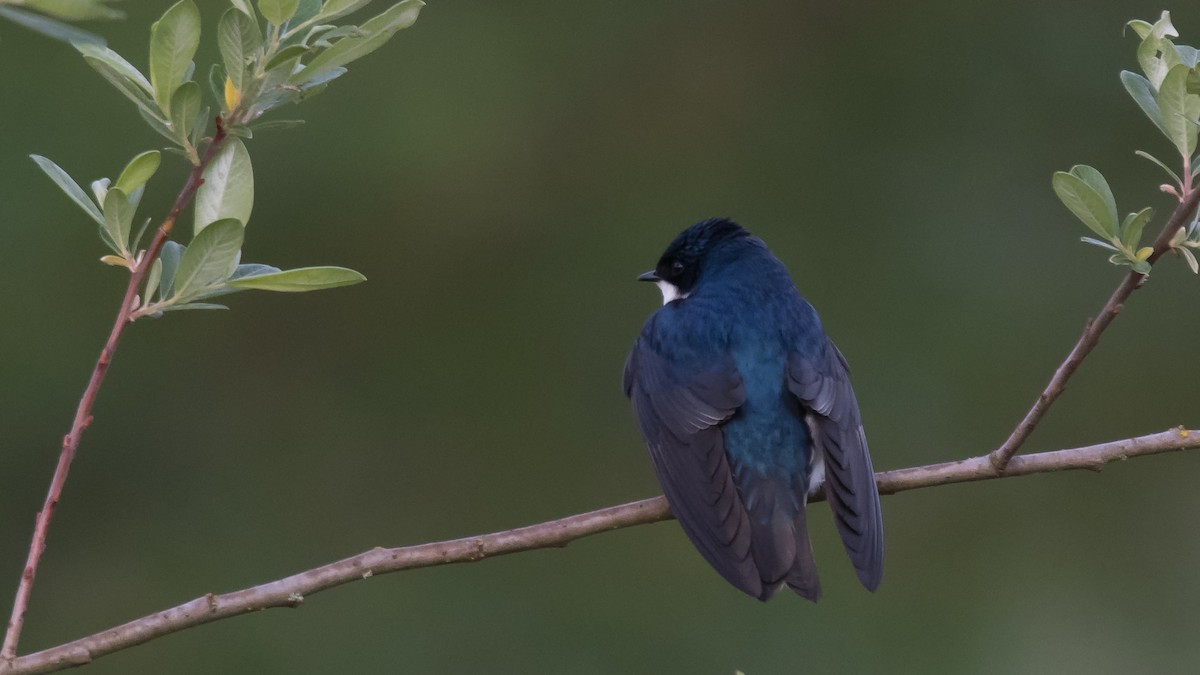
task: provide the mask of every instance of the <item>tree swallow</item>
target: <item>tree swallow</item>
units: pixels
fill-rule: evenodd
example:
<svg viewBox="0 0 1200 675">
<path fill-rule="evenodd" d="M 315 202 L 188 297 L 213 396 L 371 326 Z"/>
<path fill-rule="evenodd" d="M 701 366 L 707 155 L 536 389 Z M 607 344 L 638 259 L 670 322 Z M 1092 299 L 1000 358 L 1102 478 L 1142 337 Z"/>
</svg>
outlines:
<svg viewBox="0 0 1200 675">
<path fill-rule="evenodd" d="M 623 383 L 658 478 L 674 514 L 692 543 L 718 573 L 740 590 L 765 602 L 785 584 L 801 596 L 816 602 L 821 592 L 805 519 L 807 496 L 823 484 L 845 549 L 863 586 L 874 592 L 882 576 L 883 534 L 878 491 L 846 359 L 824 333 L 815 309 L 799 295 L 784 265 L 769 251 L 765 243 L 728 219 L 710 219 L 687 228 L 670 244 L 654 270 L 637 277 L 660 286 L 664 305 L 648 318 L 625 363 Z"/>
</svg>

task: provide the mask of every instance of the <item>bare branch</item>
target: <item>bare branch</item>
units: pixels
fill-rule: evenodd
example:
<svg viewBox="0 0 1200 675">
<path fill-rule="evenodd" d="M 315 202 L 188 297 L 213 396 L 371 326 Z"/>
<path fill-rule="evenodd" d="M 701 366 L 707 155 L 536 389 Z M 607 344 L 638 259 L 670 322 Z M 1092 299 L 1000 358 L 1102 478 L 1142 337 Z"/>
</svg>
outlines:
<svg viewBox="0 0 1200 675">
<path fill-rule="evenodd" d="M 1096 345 L 1102 333 L 1120 312 L 1131 294 L 1147 280 L 1148 276 L 1131 271 L 1121 281 L 1097 316 L 1088 322 L 1082 334 L 1069 354 L 1056 370 L 1050 381 L 1025 416 L 1000 447 L 990 453 L 989 460 L 998 471 L 1005 471 L 1010 461 L 1030 435 L 1053 403 L 1063 392 L 1067 382 Z M 1152 265 L 1170 249 L 1171 239 L 1180 228 L 1184 226 L 1195 211 L 1200 200 L 1200 190 L 1191 190 L 1172 214 L 1154 242 L 1153 252 L 1146 261 Z"/>
<path fill-rule="evenodd" d="M 27 558 L 18 587 L 0 655 L 0 666 L 16 657 L 18 643 L 40 559 L 45 548 L 48 529 L 83 433 L 92 422 L 92 409 L 125 328 L 133 321 L 133 314 L 139 289 L 166 241 L 176 220 L 202 183 L 202 173 L 226 137 L 221 121 L 218 117 L 216 132 L 202 160 L 195 166 L 178 194 L 171 210 L 156 232 L 149 249 L 132 268 L 130 278 L 111 331 L 95 365 L 87 386 L 79 402 L 70 431 L 64 438 L 60 455 L 43 508 L 38 512 Z"/>
<path fill-rule="evenodd" d="M 474 562 L 496 556 L 551 547 L 564 547 L 576 539 L 607 531 L 671 519 L 666 499 L 661 496 L 511 530 L 460 539 L 389 549 L 378 548 L 285 578 L 222 595 L 208 594 L 188 602 L 60 646 L 17 658 L 10 663 L 0 662 L 0 675 L 27 675 L 50 672 L 88 663 L 99 657 L 209 622 L 275 607 L 298 607 L 306 596 L 340 585 L 391 572 L 463 562 Z M 1108 462 L 1200 447 L 1200 432 L 1182 427 L 1155 434 L 1083 447 L 1014 457 L 1001 472 L 992 464 L 988 454 L 953 462 L 881 472 L 875 476 L 882 495 L 947 484 L 1078 469 L 1098 471 Z M 819 494 L 812 501 L 824 500 Z"/>
</svg>

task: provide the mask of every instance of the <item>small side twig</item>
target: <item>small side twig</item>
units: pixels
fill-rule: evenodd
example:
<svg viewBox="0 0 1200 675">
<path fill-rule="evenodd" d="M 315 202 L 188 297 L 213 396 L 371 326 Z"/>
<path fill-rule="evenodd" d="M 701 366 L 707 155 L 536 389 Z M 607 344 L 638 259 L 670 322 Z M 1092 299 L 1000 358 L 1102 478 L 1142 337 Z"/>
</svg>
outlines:
<svg viewBox="0 0 1200 675">
<path fill-rule="evenodd" d="M 1011 460 L 1031 434 L 1050 407 L 1065 389 L 1066 383 L 1097 344 L 1101 335 L 1121 311 L 1125 303 L 1131 295 L 1148 277 L 1139 273 L 1130 271 L 1122 280 L 1096 317 L 1088 322 L 1082 334 L 1066 358 L 1055 371 L 1050 381 L 1021 421 L 1001 446 L 989 454 L 988 459 L 996 471 L 1006 471 Z M 1200 190 L 1190 190 L 1174 211 L 1155 240 L 1152 253 L 1147 260 L 1152 266 L 1170 248 L 1171 239 L 1179 229 L 1185 225 L 1200 203 Z"/>
<path fill-rule="evenodd" d="M 604 532 L 671 519 L 667 500 L 661 496 L 505 531 L 447 541 L 395 548 L 379 548 L 270 582 L 218 596 L 210 593 L 193 600 L 74 641 L 19 658 L 7 664 L 0 660 L 0 675 L 28 675 L 51 672 L 89 663 L 96 658 L 206 623 L 275 607 L 298 607 L 306 597 L 323 590 L 386 573 L 456 563 L 475 562 L 502 555 L 546 548 L 560 548 L 577 539 Z M 875 476 L 882 495 L 948 484 L 1079 469 L 1098 471 L 1108 462 L 1200 447 L 1200 432 L 1182 427 L 1155 434 L 1083 447 L 1014 457 L 1004 472 L 997 471 L 986 454 L 959 461 L 881 472 Z M 823 495 L 815 495 L 810 501 L 824 500 Z"/>
<path fill-rule="evenodd" d="M 0 666 L 15 659 L 20 635 L 41 556 L 44 550 L 49 526 L 83 433 L 92 422 L 92 409 L 125 328 L 131 323 L 139 289 L 155 260 L 159 255 L 176 221 L 203 181 L 202 176 L 204 170 L 225 138 L 225 132 L 219 117 L 215 134 L 203 158 L 193 169 L 175 201 L 168 215 L 157 229 L 148 249 L 131 269 L 131 275 L 114 323 L 78 405 L 70 430 L 63 440 L 60 456 L 42 509 L 38 512 L 27 558 L 20 580 L 0 655 Z"/>
</svg>

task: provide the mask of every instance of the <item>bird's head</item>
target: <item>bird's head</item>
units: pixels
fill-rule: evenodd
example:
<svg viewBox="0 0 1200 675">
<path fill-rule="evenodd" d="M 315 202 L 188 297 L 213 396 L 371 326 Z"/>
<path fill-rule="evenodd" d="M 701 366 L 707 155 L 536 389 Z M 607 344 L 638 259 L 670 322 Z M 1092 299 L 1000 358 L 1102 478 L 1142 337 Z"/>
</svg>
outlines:
<svg viewBox="0 0 1200 675">
<path fill-rule="evenodd" d="M 662 292 L 664 306 L 674 300 L 686 298 L 705 274 L 706 270 L 711 274 L 732 251 L 736 251 L 738 244 L 750 239 L 750 233 L 729 219 L 713 218 L 688 227 L 668 246 L 654 270 L 644 273 L 638 277 L 639 281 L 655 282 Z"/>
</svg>

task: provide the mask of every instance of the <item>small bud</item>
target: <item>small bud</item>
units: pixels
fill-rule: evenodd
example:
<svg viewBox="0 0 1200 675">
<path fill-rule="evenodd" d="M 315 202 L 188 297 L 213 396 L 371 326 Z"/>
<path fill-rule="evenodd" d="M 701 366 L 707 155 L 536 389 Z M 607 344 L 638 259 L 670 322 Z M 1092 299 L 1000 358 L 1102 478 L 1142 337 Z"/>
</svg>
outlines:
<svg viewBox="0 0 1200 675">
<path fill-rule="evenodd" d="M 225 82 L 224 91 L 225 104 L 227 110 L 233 110 L 240 102 L 242 94 L 234 85 L 231 78 L 227 77 Z"/>
<path fill-rule="evenodd" d="M 115 266 L 130 267 L 127 259 L 121 256 L 113 255 L 105 255 L 100 258 L 100 261 L 105 264 Z"/>
<path fill-rule="evenodd" d="M 1147 260 L 1153 252 L 1154 249 L 1151 247 L 1143 247 L 1137 251 L 1136 255 L 1136 259 L 1140 261 Z"/>
</svg>

